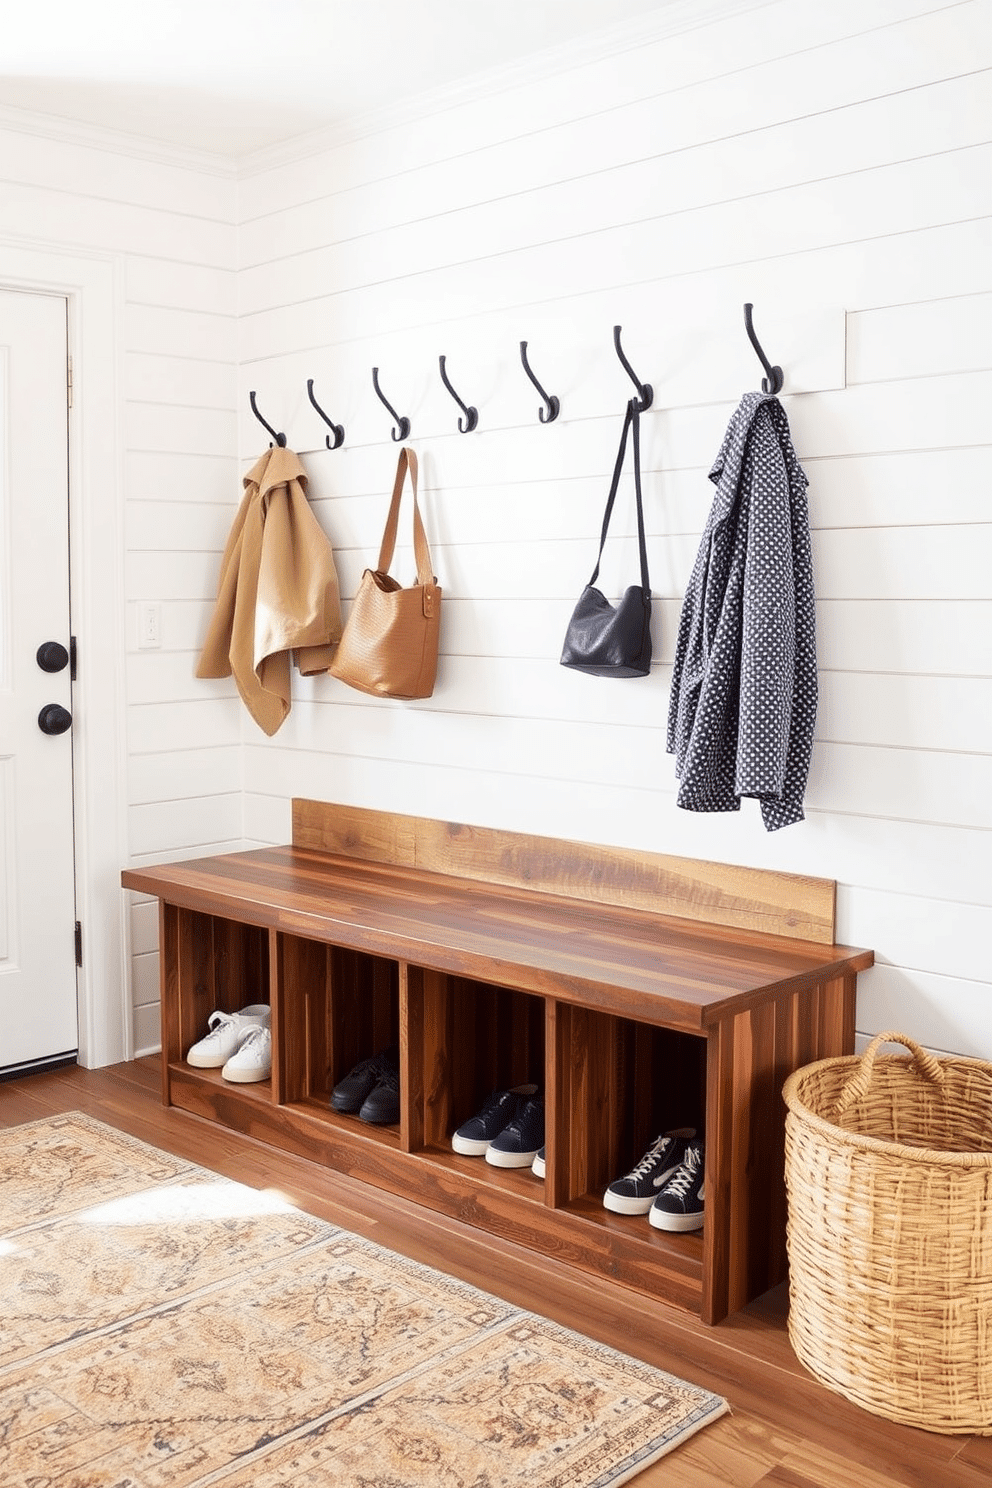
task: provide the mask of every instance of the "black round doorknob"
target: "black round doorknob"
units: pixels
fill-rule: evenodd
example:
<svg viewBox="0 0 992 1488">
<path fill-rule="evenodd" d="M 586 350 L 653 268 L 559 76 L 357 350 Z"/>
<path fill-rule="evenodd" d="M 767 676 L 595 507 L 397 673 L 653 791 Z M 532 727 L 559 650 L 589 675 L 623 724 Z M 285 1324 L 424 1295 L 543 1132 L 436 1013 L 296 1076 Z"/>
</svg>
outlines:
<svg viewBox="0 0 992 1488">
<path fill-rule="evenodd" d="M 47 673 L 57 673 L 65 669 L 69 661 L 69 654 L 66 648 L 56 641 L 45 641 L 38 649 L 36 656 L 37 663 L 40 669 Z"/>
<path fill-rule="evenodd" d="M 72 716 L 70 712 L 60 705 L 52 703 L 44 706 L 38 714 L 38 725 L 42 732 L 49 735 L 60 735 L 70 728 L 72 721 Z"/>
</svg>

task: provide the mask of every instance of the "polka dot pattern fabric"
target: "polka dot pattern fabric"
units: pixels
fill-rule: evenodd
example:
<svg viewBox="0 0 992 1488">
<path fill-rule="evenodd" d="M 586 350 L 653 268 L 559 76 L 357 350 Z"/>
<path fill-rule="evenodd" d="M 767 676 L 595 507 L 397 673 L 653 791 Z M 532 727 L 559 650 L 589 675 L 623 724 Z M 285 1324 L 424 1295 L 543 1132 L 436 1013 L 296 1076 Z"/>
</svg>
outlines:
<svg viewBox="0 0 992 1488">
<path fill-rule="evenodd" d="M 731 420 L 710 475 L 716 492 L 684 599 L 677 642 L 668 721 L 668 750 L 676 756 L 679 807 L 710 812 L 739 810 L 741 797 L 757 797 L 766 829 L 772 831 L 804 819 L 803 800 L 811 755 L 817 703 L 814 595 L 806 478 L 793 447 L 786 414 L 776 396 L 755 392 L 745 394 Z"/>
</svg>

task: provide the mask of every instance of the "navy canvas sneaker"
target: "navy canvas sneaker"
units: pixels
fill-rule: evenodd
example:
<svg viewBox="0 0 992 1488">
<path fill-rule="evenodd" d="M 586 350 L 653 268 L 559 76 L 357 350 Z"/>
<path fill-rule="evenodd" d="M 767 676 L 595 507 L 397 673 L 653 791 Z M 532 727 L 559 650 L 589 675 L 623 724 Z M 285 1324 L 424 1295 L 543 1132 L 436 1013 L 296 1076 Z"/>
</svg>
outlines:
<svg viewBox="0 0 992 1488">
<path fill-rule="evenodd" d="M 546 1150 L 543 1144 L 534 1157 L 531 1165 L 533 1173 L 538 1177 L 542 1179 L 546 1178 Z"/>
<path fill-rule="evenodd" d="M 619 1214 L 642 1214 L 648 1212 L 662 1187 L 677 1169 L 685 1156 L 687 1142 L 696 1136 L 696 1128 L 684 1127 L 672 1130 L 659 1136 L 636 1165 L 627 1175 L 612 1182 L 604 1193 L 603 1203 L 606 1208 Z"/>
<path fill-rule="evenodd" d="M 526 1084 L 511 1089 L 494 1091 L 488 1096 L 477 1114 L 457 1128 L 452 1137 L 452 1150 L 464 1155 L 477 1156 L 484 1155 L 493 1139 L 498 1136 L 509 1122 L 515 1118 L 529 1096 L 536 1094 L 537 1086 L 533 1084 Z"/>
<path fill-rule="evenodd" d="M 669 1179 L 655 1199 L 648 1214 L 649 1223 L 660 1230 L 675 1232 L 688 1232 L 702 1228 L 704 1220 L 704 1147 L 701 1139 L 689 1143 L 682 1164 Z"/>
<path fill-rule="evenodd" d="M 490 1143 L 485 1154 L 487 1164 L 505 1168 L 530 1167 L 545 1141 L 544 1128 L 544 1103 L 537 1099 L 530 1099 L 523 1106 L 519 1113 Z"/>
</svg>

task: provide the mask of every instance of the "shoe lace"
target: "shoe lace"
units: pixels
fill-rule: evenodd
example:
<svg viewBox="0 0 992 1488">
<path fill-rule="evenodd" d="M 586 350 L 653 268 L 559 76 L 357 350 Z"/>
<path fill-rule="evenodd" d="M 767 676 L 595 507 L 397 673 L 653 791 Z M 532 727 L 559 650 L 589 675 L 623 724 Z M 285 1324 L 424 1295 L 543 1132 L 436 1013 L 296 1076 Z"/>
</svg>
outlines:
<svg viewBox="0 0 992 1488">
<path fill-rule="evenodd" d="M 257 1026 L 250 1030 L 241 1044 L 239 1052 L 249 1049 L 256 1045 L 265 1045 L 269 1040 L 271 1036 L 269 1030 L 263 1027 Z"/>
<path fill-rule="evenodd" d="M 685 1199 L 693 1182 L 699 1171 L 701 1158 L 701 1150 L 697 1147 L 688 1147 L 682 1164 L 665 1186 L 665 1191 L 681 1199 Z"/>
<path fill-rule="evenodd" d="M 512 1130 L 520 1135 L 525 1127 L 529 1122 L 543 1118 L 543 1105 L 540 1101 L 530 1100 L 519 1110 L 517 1114 L 508 1124 L 506 1130 Z"/>
<path fill-rule="evenodd" d="M 654 1164 L 657 1157 L 666 1146 L 670 1144 L 670 1139 L 661 1136 L 649 1149 L 635 1167 L 628 1173 L 627 1178 L 631 1180 L 636 1180 L 645 1176 Z"/>
</svg>

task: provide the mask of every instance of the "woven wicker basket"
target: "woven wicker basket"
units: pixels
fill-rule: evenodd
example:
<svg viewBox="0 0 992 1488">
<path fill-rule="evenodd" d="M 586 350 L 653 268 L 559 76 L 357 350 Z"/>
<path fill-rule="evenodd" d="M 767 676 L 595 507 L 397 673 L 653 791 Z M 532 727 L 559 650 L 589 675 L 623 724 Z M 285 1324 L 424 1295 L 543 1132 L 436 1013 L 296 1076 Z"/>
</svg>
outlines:
<svg viewBox="0 0 992 1488">
<path fill-rule="evenodd" d="M 790 1301 L 789 1338 L 798 1357 L 820 1381 L 875 1414 L 936 1432 L 992 1435 L 992 1065 L 975 1059 L 935 1058 L 902 1034 L 886 1032 L 874 1039 L 862 1055 L 822 1060 L 798 1070 L 785 1082 Z M 876 1055 L 880 1044 L 891 1041 L 904 1044 L 912 1055 Z"/>
</svg>

